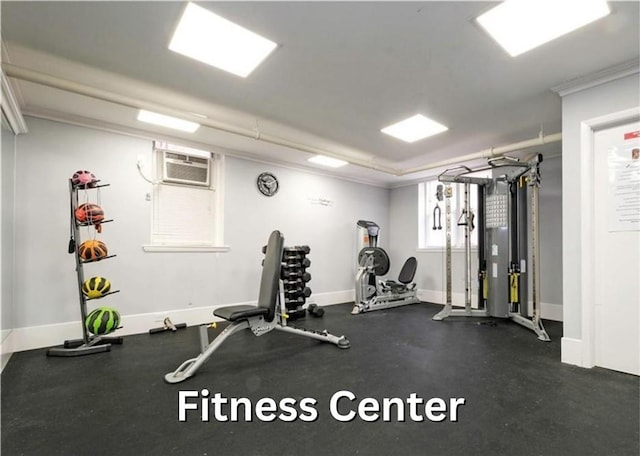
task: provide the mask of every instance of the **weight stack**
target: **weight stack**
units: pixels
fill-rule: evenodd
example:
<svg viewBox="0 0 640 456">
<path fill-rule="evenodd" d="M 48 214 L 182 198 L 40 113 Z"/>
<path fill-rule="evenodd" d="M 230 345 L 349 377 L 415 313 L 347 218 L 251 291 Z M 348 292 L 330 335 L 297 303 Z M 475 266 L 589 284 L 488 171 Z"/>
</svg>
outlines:
<svg viewBox="0 0 640 456">
<path fill-rule="evenodd" d="M 307 256 L 310 251 L 309 246 L 304 245 L 300 246 L 285 247 L 283 251 L 283 259 L 282 278 L 284 294 L 284 303 L 290 320 L 294 320 L 305 317 L 306 313 L 304 307 L 307 298 L 311 296 L 312 290 L 306 285 L 311 279 L 311 275 L 307 270 L 311 264 L 310 260 Z"/>
</svg>

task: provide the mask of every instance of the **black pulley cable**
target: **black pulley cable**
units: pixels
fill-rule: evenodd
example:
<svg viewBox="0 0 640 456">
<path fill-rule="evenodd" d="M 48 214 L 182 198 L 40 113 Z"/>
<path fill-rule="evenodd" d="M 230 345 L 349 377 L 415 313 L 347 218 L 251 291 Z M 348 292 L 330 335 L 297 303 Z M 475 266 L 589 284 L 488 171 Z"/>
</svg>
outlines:
<svg viewBox="0 0 640 456">
<path fill-rule="evenodd" d="M 433 214 L 433 230 L 442 230 L 441 217 L 441 209 L 436 201 L 436 206 L 434 207 Z M 443 185 L 438 183 L 436 190 L 436 197 L 437 201 L 443 201 Z M 436 212 L 437 214 L 437 219 L 438 223 L 436 227 Z"/>
<path fill-rule="evenodd" d="M 434 206 L 433 215 L 433 225 L 432 229 L 435 230 L 440 230 L 442 229 L 441 220 L 441 209 L 438 204 L 437 202 L 435 208 Z M 438 224 L 436 227 L 436 219 L 437 217 Z"/>
<path fill-rule="evenodd" d="M 74 233 L 74 222 L 75 224 L 74 217 L 74 212 L 73 203 L 70 198 L 70 238 L 68 246 L 68 251 L 69 255 L 74 253 L 76 248 L 75 244 Z"/>
</svg>

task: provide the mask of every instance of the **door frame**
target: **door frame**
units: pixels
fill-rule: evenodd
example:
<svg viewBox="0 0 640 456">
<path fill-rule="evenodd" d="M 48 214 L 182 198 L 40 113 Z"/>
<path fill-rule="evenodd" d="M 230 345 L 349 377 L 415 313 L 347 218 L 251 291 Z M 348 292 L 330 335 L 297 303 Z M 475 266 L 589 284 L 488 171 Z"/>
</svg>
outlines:
<svg viewBox="0 0 640 456">
<path fill-rule="evenodd" d="M 595 133 L 600 130 L 630 122 L 638 121 L 640 117 L 640 107 L 636 107 L 582 121 L 580 128 L 580 142 L 581 158 L 579 163 L 582 189 L 581 194 L 581 205 L 582 209 L 580 220 L 582 229 L 581 244 L 581 251 L 582 259 L 579 274 L 581 286 L 582 316 L 582 366 L 590 368 L 595 366 L 595 329 L 595 292 L 596 266 L 594 261 L 595 253 L 593 247 L 596 241 L 594 226 L 594 204 L 595 200 L 594 187 L 595 172 L 594 168 L 595 152 Z"/>
</svg>

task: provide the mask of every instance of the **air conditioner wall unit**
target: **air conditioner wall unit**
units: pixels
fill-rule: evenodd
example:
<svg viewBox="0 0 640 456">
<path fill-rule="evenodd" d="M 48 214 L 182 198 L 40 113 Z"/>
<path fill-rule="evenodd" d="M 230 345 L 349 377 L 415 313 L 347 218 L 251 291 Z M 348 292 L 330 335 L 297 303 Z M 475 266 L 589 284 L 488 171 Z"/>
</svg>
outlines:
<svg viewBox="0 0 640 456">
<path fill-rule="evenodd" d="M 163 176 L 162 181 L 189 185 L 206 186 L 210 186 L 210 164 L 211 158 L 200 156 L 191 155 L 187 153 L 169 151 L 165 150 L 162 152 L 163 162 Z"/>
</svg>

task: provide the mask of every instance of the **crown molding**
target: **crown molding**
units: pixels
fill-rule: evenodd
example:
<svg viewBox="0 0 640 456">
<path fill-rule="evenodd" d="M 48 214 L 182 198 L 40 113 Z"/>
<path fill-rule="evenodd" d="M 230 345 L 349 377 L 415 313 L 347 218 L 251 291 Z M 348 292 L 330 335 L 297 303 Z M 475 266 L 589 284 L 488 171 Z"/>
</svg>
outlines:
<svg viewBox="0 0 640 456">
<path fill-rule="evenodd" d="M 636 74 L 640 72 L 640 58 L 636 58 L 602 70 L 586 75 L 578 77 L 562 83 L 550 89 L 562 97 L 588 89 L 632 75 Z"/>
<path fill-rule="evenodd" d="M 26 124 L 21 111 L 19 101 L 21 100 L 19 91 L 12 86 L 4 71 L 1 71 L 1 103 L 2 113 L 14 134 L 23 134 L 28 132 Z M 3 62 L 9 62 L 11 61 L 8 49 L 2 36 L 0 34 L 0 60 Z"/>
<path fill-rule="evenodd" d="M 1 77 L 1 106 L 3 114 L 7 120 L 10 127 L 14 134 L 24 134 L 28 132 L 27 126 L 21 111 L 21 109 L 8 78 L 3 71 L 0 73 Z"/>
</svg>

